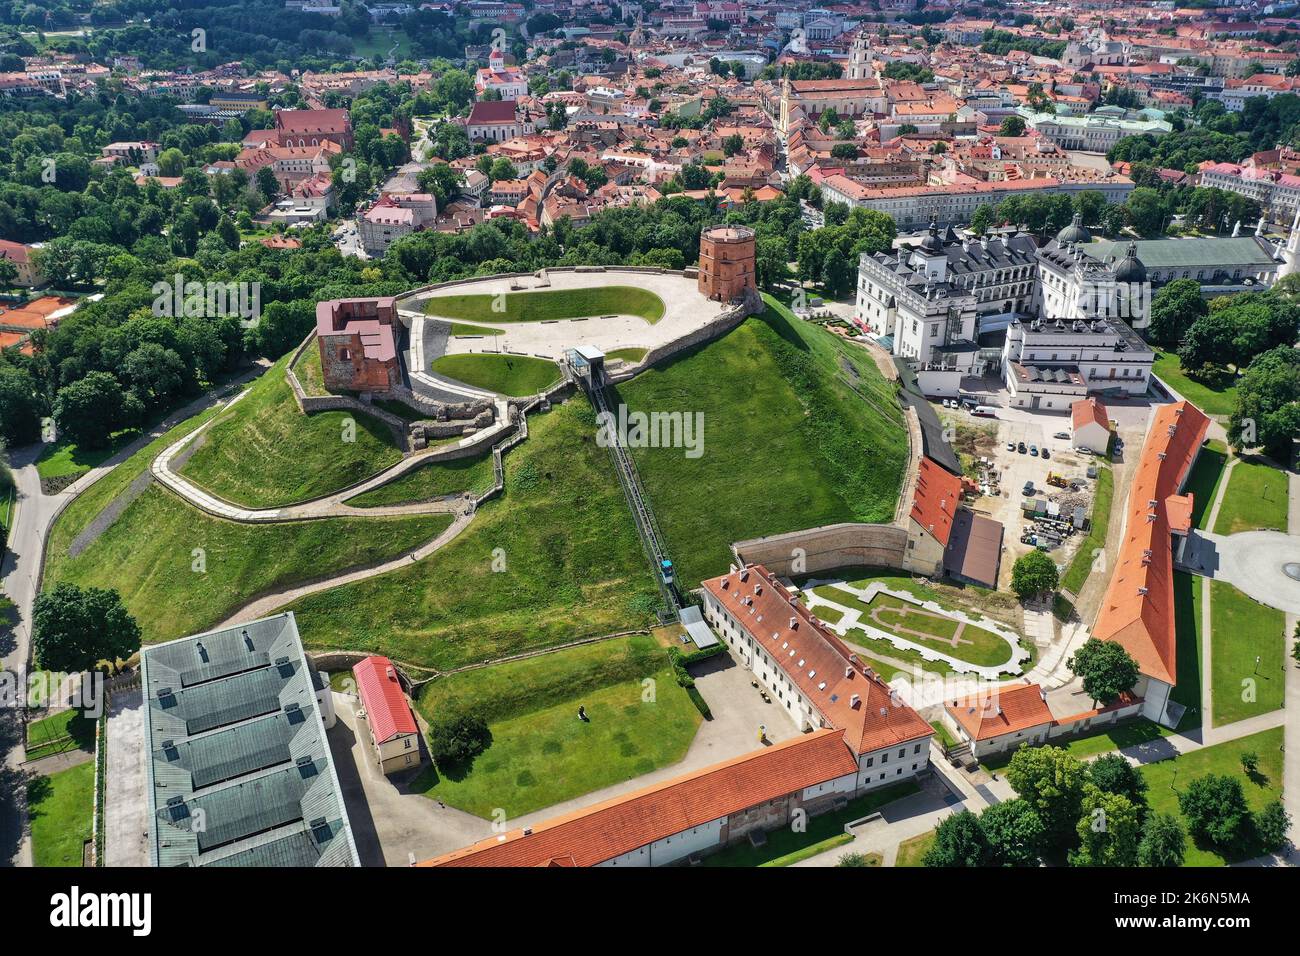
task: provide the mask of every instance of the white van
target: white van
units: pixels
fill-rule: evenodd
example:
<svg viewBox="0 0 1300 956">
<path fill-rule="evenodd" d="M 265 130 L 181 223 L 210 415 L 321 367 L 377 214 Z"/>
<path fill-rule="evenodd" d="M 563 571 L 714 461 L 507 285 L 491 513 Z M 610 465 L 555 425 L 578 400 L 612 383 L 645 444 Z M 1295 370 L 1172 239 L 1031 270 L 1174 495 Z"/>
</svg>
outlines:
<svg viewBox="0 0 1300 956">
<path fill-rule="evenodd" d="M 971 410 L 971 414 L 975 416 L 988 417 L 996 417 L 996 409 L 994 406 L 982 405 L 977 405 Z"/>
</svg>

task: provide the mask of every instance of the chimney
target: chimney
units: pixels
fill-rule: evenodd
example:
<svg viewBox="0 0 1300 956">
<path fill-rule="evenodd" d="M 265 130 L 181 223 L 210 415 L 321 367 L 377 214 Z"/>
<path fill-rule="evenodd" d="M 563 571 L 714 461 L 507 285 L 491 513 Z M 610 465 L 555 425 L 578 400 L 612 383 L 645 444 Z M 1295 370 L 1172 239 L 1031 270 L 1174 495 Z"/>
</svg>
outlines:
<svg viewBox="0 0 1300 956">
<path fill-rule="evenodd" d="M 396 680 L 396 674 L 394 668 L 390 666 L 386 668 L 386 675 L 389 680 Z"/>
</svg>

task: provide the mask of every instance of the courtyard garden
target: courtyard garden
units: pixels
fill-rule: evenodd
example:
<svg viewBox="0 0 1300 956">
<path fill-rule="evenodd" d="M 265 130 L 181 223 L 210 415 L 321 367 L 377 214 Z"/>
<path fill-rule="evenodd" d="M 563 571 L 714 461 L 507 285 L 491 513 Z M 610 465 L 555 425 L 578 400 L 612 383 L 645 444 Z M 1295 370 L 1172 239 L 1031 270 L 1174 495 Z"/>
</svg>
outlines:
<svg viewBox="0 0 1300 956">
<path fill-rule="evenodd" d="M 654 623 L 659 596 L 607 450 L 596 445 L 595 413 L 581 396 L 529 419 L 530 438 L 505 455 L 505 493 L 479 508 L 470 526 L 432 558 L 389 573 L 314 594 L 290 605 L 307 645 L 382 653 L 401 661 L 446 669 Z"/>
<path fill-rule="evenodd" d="M 1156 349 L 1152 372 L 1184 398 L 1192 402 L 1208 415 L 1222 417 L 1230 415 L 1234 407 L 1236 392 L 1235 382 L 1236 374 L 1231 370 L 1209 377 L 1193 377 L 1184 370 L 1176 353 Z"/>
<path fill-rule="evenodd" d="M 1209 517 L 1228 463 L 1228 448 L 1222 441 L 1209 440 L 1200 450 L 1191 473 L 1188 477 L 1184 492 L 1193 495 L 1192 523 L 1197 529 L 1208 530 Z"/>
<path fill-rule="evenodd" d="M 374 417 L 348 411 L 330 411 L 304 415 L 298 408 L 283 370 L 289 357 L 281 359 L 249 387 L 248 393 L 224 412 L 197 440 L 198 446 L 179 469 L 182 475 L 225 501 L 253 508 L 272 508 L 300 502 L 341 490 L 395 464 L 402 456 L 389 427 Z"/>
<path fill-rule="evenodd" d="M 702 414 L 704 436 L 701 456 L 687 459 L 683 448 L 636 448 L 632 454 L 683 582 L 690 586 L 727 570 L 734 541 L 842 521 L 889 521 L 895 512 L 908 446 L 892 384 L 883 379 L 868 352 L 815 326 L 799 321 L 769 296 L 766 310 L 716 341 L 682 352 L 618 386 L 612 404 L 626 404 L 630 411 Z"/>
<path fill-rule="evenodd" d="M 1220 726 L 1275 710 L 1283 706 L 1286 668 L 1285 616 L 1282 611 L 1261 605 L 1225 581 L 1209 580 L 1211 608 L 1211 681 L 1214 726 Z"/>
<path fill-rule="evenodd" d="M 436 296 L 426 302 L 425 311 L 427 315 L 471 322 L 506 323 L 550 321 L 611 315 L 634 315 L 653 323 L 664 317 L 665 304 L 659 296 L 647 290 L 629 286 L 599 286 L 601 287 L 510 292 L 502 294 L 468 294 Z M 493 308 L 498 302 L 502 309 Z"/>
<path fill-rule="evenodd" d="M 562 374 L 556 363 L 549 360 L 509 354 L 485 353 L 460 353 L 441 356 L 431 361 L 430 372 L 461 382 L 472 387 L 512 397 L 522 397 L 537 394 L 558 383 Z"/>
<path fill-rule="evenodd" d="M 859 612 L 859 622 L 915 644 L 931 649 L 956 660 L 984 667 L 1010 666 L 1014 646 L 1002 635 L 943 613 L 930 610 L 891 594 L 878 592 L 867 601 L 845 587 L 832 583 L 815 586 L 811 592 L 815 600 L 809 604 L 814 614 L 830 609 L 816 600 L 829 601 L 843 609 Z M 850 627 L 845 639 L 852 641 L 860 633 L 860 642 L 888 657 L 916 659 L 904 662 L 927 664 L 917 651 L 899 647 L 871 636 L 864 628 Z"/>
<path fill-rule="evenodd" d="M 500 807 L 510 819 L 668 766 L 682 760 L 703 718 L 674 678 L 664 648 L 647 634 L 567 648 L 535 657 L 460 672 L 434 681 L 421 693 L 416 706 L 426 718 L 449 713 L 473 713 L 488 722 L 492 743 L 465 768 L 426 768 L 413 786 L 427 796 L 486 818 Z M 584 706 L 588 721 L 577 719 L 578 706 Z"/>
<path fill-rule="evenodd" d="M 1204 720 L 1202 709 L 1203 653 L 1202 596 L 1206 581 L 1198 576 L 1176 571 L 1173 576 L 1176 644 L 1177 682 L 1171 693 L 1171 698 L 1186 708 L 1177 730 L 1184 733 L 1201 726 Z"/>
</svg>

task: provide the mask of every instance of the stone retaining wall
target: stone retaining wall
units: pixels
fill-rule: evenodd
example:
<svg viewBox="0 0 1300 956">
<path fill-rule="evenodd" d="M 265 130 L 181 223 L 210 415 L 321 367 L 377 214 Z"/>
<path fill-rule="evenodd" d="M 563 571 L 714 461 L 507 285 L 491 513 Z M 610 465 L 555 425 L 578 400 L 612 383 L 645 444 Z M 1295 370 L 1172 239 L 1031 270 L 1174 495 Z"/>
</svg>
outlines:
<svg viewBox="0 0 1300 956">
<path fill-rule="evenodd" d="M 895 525 L 856 523 L 842 523 L 738 542 L 731 546 L 737 562 L 743 564 L 762 564 L 778 576 L 818 573 L 844 567 L 884 567 L 907 570 L 907 530 Z"/>
</svg>

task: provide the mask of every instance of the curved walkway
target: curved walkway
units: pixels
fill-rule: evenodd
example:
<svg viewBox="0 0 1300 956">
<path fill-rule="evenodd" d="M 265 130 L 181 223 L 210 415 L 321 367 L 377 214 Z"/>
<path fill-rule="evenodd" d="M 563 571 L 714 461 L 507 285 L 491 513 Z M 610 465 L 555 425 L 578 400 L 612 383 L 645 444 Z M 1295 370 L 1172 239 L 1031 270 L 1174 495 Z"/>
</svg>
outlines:
<svg viewBox="0 0 1300 956">
<path fill-rule="evenodd" d="M 509 426 L 500 420 L 490 428 L 461 440 L 452 446 L 441 446 L 426 452 L 408 456 L 363 482 L 327 496 L 310 501 L 278 508 L 250 509 L 227 502 L 199 488 L 172 469 L 172 462 L 217 419 L 213 419 L 166 448 L 151 463 L 150 470 L 156 480 L 190 504 L 211 515 L 240 523 L 277 523 L 335 517 L 368 517 L 413 516 L 442 513 L 461 514 L 469 508 L 468 500 L 460 497 L 408 504 L 363 508 L 347 505 L 345 501 L 386 484 L 427 463 L 445 449 L 466 447 L 472 444 L 486 444 Z M 227 408 L 232 407 L 245 392 L 231 401 Z"/>
<path fill-rule="evenodd" d="M 270 592 L 261 596 L 240 608 L 219 624 L 214 625 L 213 629 L 217 630 L 267 616 L 285 605 L 308 595 L 387 573 L 423 560 L 449 543 L 468 527 L 474 517 L 471 512 L 458 513 L 452 524 L 433 540 L 402 556 L 324 579 Z"/>
</svg>

